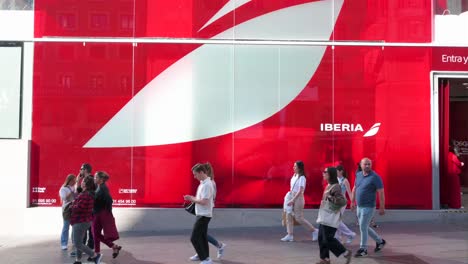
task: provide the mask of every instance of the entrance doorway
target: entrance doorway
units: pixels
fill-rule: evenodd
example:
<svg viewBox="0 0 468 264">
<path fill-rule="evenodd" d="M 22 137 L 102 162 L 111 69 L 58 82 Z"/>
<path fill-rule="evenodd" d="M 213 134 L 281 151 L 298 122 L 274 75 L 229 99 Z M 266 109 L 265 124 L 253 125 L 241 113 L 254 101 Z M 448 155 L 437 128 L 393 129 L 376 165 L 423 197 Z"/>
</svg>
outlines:
<svg viewBox="0 0 468 264">
<path fill-rule="evenodd" d="M 434 78 L 434 94 L 437 94 L 437 98 L 433 98 L 433 104 L 437 100 L 438 105 L 436 113 L 432 116 L 438 119 L 438 141 L 439 152 L 437 156 L 439 163 L 439 167 L 433 169 L 438 172 L 440 197 L 439 202 L 440 209 L 459 209 L 468 207 L 468 170 L 466 167 L 468 160 L 468 76 L 441 76 Z"/>
</svg>

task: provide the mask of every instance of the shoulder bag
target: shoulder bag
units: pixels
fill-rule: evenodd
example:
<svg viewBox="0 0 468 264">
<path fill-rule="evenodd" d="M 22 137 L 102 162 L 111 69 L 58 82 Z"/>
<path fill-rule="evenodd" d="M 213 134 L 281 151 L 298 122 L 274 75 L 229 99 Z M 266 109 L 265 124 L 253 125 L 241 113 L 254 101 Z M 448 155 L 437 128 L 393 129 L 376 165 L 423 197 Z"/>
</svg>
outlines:
<svg viewBox="0 0 468 264">
<path fill-rule="evenodd" d="M 340 209 L 344 206 L 337 205 L 327 200 L 322 200 L 318 214 L 318 217 L 316 222 L 319 224 L 336 228 L 338 227 L 342 220 L 342 214 Z"/>
<path fill-rule="evenodd" d="M 193 215 L 197 214 L 195 212 L 195 203 L 193 202 L 191 202 L 187 204 L 184 204 L 184 207 L 185 211 L 186 211 L 191 214 Z"/>
</svg>

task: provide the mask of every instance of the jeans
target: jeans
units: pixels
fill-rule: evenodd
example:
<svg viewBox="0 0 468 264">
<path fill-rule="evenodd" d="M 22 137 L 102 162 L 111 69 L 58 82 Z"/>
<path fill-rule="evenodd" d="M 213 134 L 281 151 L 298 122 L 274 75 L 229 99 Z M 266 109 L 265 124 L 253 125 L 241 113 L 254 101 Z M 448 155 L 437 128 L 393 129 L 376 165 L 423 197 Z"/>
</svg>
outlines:
<svg viewBox="0 0 468 264">
<path fill-rule="evenodd" d="M 63 220 L 63 225 L 61 235 L 61 246 L 65 247 L 68 246 L 69 234 L 70 224 L 69 220 Z"/>
<path fill-rule="evenodd" d="M 207 239 L 209 243 L 216 247 L 220 247 L 221 246 L 219 242 L 212 236 L 208 234 L 207 235 Z"/>
<path fill-rule="evenodd" d="M 203 261 L 209 258 L 209 253 L 208 240 L 207 235 L 208 225 L 211 219 L 210 217 L 198 216 L 197 215 L 196 220 L 196 221 L 194 225 L 191 237 L 191 242 L 197 254 L 201 261 Z"/>
<path fill-rule="evenodd" d="M 375 212 L 375 208 L 367 207 L 359 207 L 358 205 L 357 210 L 357 216 L 358 218 L 360 231 L 361 235 L 360 248 L 365 249 L 367 249 L 368 236 L 370 235 L 372 239 L 376 241 L 378 243 L 382 243 L 382 238 L 370 227 L 370 223 L 373 217 Z"/>
<path fill-rule="evenodd" d="M 90 222 L 86 222 L 82 223 L 77 223 L 72 226 L 73 230 L 73 241 L 76 248 L 76 259 L 80 261 L 82 257 L 82 253 L 85 252 L 90 257 L 94 256 L 94 251 L 87 246 L 83 244 L 83 239 L 88 229 L 90 228 L 91 224 Z"/>
<path fill-rule="evenodd" d="M 347 238 L 351 238 L 355 236 L 356 234 L 351 230 L 348 227 L 342 220 L 339 226 L 336 233 L 336 237 L 338 238 L 342 235 L 346 236 Z M 342 213 L 343 215 L 346 209 L 344 207 L 342 210 Z"/>
<path fill-rule="evenodd" d="M 346 248 L 340 243 L 338 239 L 335 238 L 335 234 L 337 229 L 335 228 L 323 225 L 319 225 L 319 231 L 318 240 L 320 251 L 320 258 L 323 260 L 331 258 L 329 252 L 331 251 L 337 258 L 341 255 L 346 252 Z"/>
</svg>

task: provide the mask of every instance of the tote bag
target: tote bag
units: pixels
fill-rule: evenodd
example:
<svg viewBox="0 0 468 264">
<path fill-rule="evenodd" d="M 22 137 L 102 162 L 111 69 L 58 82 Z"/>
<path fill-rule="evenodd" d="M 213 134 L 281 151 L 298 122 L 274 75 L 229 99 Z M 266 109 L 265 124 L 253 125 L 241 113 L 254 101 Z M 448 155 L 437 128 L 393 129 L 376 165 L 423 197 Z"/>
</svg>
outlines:
<svg viewBox="0 0 468 264">
<path fill-rule="evenodd" d="M 317 223 L 323 225 L 332 227 L 337 228 L 339 225 L 342 219 L 342 214 L 340 208 L 336 211 L 336 207 L 338 207 L 329 201 L 325 200 L 320 203 L 322 204 L 321 205 L 318 214 Z"/>
</svg>

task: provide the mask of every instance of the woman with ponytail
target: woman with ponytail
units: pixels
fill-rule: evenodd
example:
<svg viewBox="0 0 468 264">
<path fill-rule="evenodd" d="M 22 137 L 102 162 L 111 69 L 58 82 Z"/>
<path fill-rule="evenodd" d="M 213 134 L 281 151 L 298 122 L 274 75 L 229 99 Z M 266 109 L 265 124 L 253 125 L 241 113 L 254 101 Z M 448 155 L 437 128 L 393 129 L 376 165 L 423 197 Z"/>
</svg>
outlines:
<svg viewBox="0 0 468 264">
<path fill-rule="evenodd" d="M 217 258 L 220 259 L 224 256 L 224 252 L 226 245 L 225 243 L 220 242 L 208 233 L 207 236 L 208 242 L 217 248 Z M 217 192 L 217 188 L 216 184 L 214 180 L 214 172 L 212 167 L 210 163 L 208 162 L 202 165 L 206 168 L 207 176 L 211 179 L 214 192 L 213 195 L 213 201 L 215 201 Z M 199 261 L 200 259 L 197 253 L 194 256 L 190 257 L 191 262 L 192 261 Z M 214 203 L 213 206 L 214 208 Z"/>
</svg>

